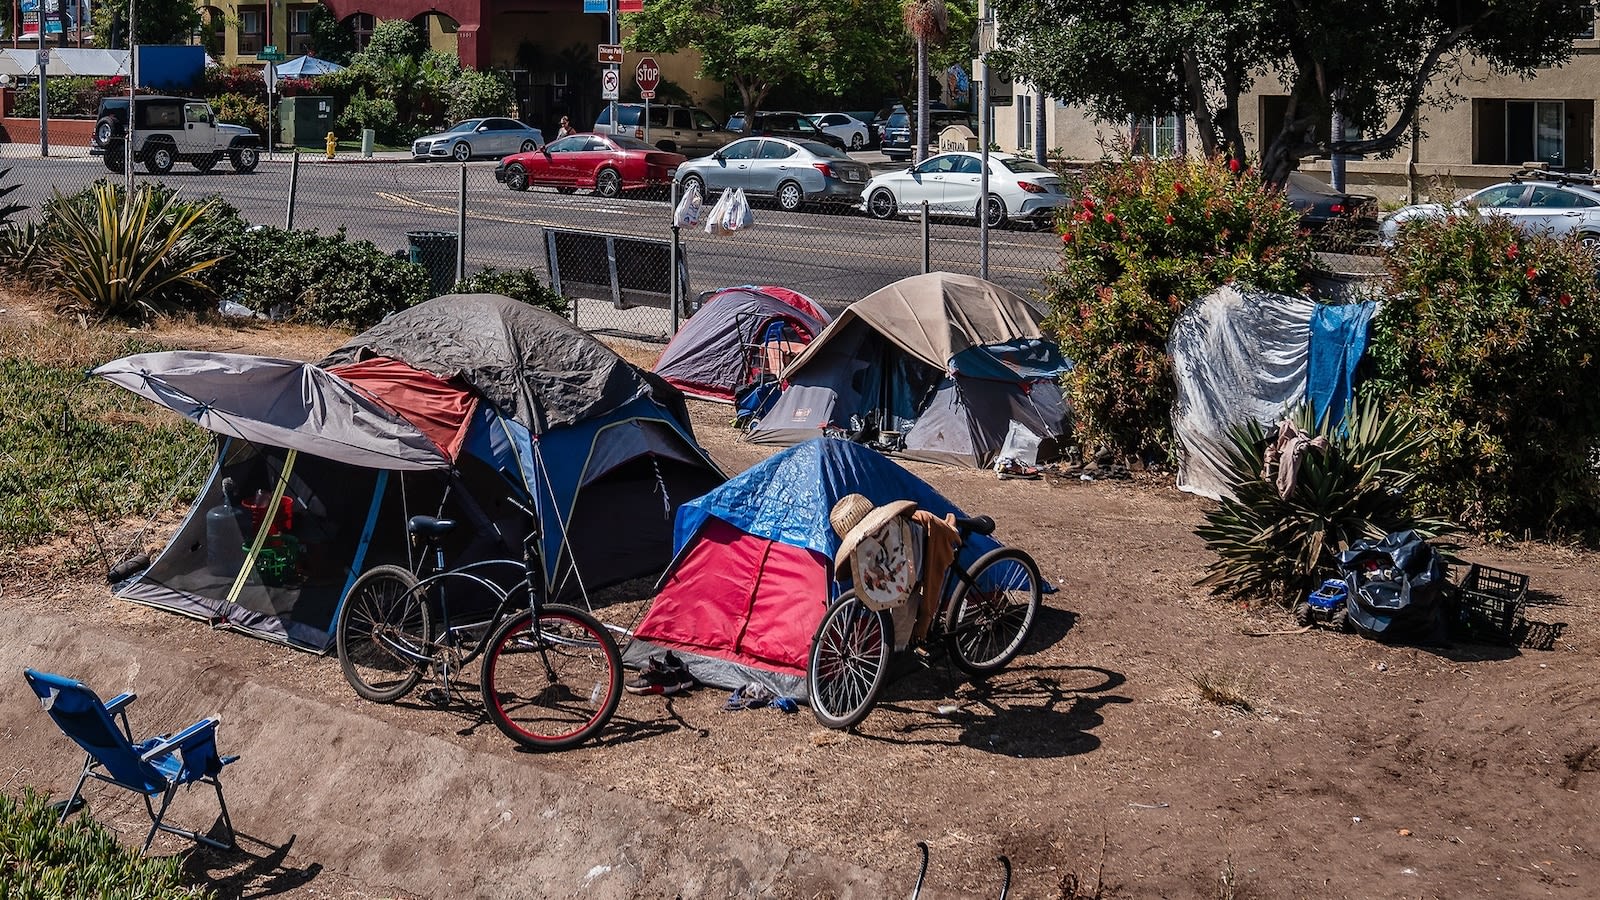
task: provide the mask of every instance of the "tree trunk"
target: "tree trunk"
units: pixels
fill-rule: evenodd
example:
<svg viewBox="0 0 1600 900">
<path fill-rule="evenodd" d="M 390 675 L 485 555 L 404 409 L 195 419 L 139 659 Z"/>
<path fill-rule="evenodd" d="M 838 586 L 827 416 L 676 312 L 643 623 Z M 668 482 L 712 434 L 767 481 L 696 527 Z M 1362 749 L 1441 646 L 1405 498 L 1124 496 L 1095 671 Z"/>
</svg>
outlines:
<svg viewBox="0 0 1600 900">
<path fill-rule="evenodd" d="M 1034 159 L 1039 165 L 1044 165 L 1048 159 L 1047 136 L 1047 107 L 1048 97 L 1042 92 L 1035 92 L 1034 124 Z"/>
<path fill-rule="evenodd" d="M 928 63 L 927 38 L 917 38 L 917 108 L 916 147 L 915 162 L 920 164 L 927 158 L 929 142 L 928 137 L 929 119 L 930 121 L 927 99 Z"/>
</svg>

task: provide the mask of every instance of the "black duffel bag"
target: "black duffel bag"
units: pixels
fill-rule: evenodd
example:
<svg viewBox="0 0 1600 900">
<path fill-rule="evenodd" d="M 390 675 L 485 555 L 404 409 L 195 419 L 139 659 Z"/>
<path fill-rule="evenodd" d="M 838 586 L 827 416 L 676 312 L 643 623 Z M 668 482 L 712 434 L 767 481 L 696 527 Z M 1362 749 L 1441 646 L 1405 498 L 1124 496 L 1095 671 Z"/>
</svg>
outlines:
<svg viewBox="0 0 1600 900">
<path fill-rule="evenodd" d="M 1446 566 L 1438 552 L 1413 530 L 1388 534 L 1381 540 L 1361 539 L 1339 555 L 1339 565 L 1348 593 L 1348 623 L 1367 637 L 1390 639 L 1431 635 L 1439 626 L 1445 588 L 1448 584 Z"/>
</svg>

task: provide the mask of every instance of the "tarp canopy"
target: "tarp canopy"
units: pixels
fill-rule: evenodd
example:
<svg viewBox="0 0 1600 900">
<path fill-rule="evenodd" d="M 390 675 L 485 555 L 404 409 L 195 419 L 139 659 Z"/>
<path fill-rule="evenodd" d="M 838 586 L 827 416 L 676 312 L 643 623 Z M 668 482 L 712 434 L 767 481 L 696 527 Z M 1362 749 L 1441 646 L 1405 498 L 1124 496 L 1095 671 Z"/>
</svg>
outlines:
<svg viewBox="0 0 1600 900">
<path fill-rule="evenodd" d="M 346 381 L 310 364 L 292 360 L 200 351 L 168 351 L 133 355 L 100 366 L 92 373 L 183 415 L 209 431 L 255 443 L 299 451 L 351 465 L 398 470 L 439 469 L 450 466 L 445 451 L 416 426 L 351 387 Z"/>
<path fill-rule="evenodd" d="M 303 56 L 292 58 L 275 66 L 276 73 L 283 77 L 314 77 L 343 71 L 345 67 L 328 60 L 317 58 L 308 54 Z"/>
<path fill-rule="evenodd" d="M 1305 398 L 1309 353 L 1309 330 L 1315 303 L 1305 298 L 1250 291 L 1226 285 L 1187 308 L 1174 324 L 1168 344 L 1177 389 L 1171 418 L 1179 449 L 1178 488 L 1214 499 L 1231 496 L 1225 463 L 1230 449 L 1228 430 L 1252 419 L 1270 428 L 1285 412 Z"/>
<path fill-rule="evenodd" d="M 608 348 L 554 313 L 497 294 L 444 295 L 393 315 L 331 353 L 320 365 L 332 367 L 376 356 L 392 358 L 447 380 L 458 378 L 473 387 L 499 410 L 536 434 L 612 411 L 651 391 L 645 375 Z"/>
</svg>

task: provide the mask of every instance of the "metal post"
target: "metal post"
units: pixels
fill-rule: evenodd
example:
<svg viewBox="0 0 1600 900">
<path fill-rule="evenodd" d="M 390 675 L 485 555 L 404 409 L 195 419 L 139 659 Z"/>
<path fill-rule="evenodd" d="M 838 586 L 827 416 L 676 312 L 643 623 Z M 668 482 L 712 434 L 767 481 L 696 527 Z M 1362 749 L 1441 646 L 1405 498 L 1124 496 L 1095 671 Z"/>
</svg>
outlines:
<svg viewBox="0 0 1600 900">
<path fill-rule="evenodd" d="M 680 305 L 682 299 L 679 275 L 680 245 L 680 227 L 677 220 L 678 192 L 678 183 L 675 178 L 670 185 L 669 200 L 669 208 L 672 214 L 671 239 L 669 258 L 670 273 L 669 302 L 672 308 L 671 321 L 671 333 L 675 336 L 679 328 Z"/>
<path fill-rule="evenodd" d="M 643 140 L 648 144 L 650 140 L 650 98 L 643 98 Z"/>
<path fill-rule="evenodd" d="M 48 65 L 49 51 L 45 44 L 44 26 L 45 15 L 41 4 L 40 11 L 40 48 L 37 52 L 36 59 L 39 75 L 38 93 L 39 113 L 40 157 L 49 157 L 48 132 L 48 99 L 46 69 Z"/>
<path fill-rule="evenodd" d="M 128 195 L 132 195 L 133 187 L 134 150 L 136 126 L 135 101 L 137 77 L 136 6 L 134 0 L 128 0 L 128 109 L 124 143 L 125 161 L 125 190 Z"/>
<path fill-rule="evenodd" d="M 300 153 L 298 147 L 292 152 L 289 186 L 289 191 L 286 214 L 285 229 L 292 230 L 294 226 L 294 217 L 296 205 L 299 167 L 300 163 Z"/>
<path fill-rule="evenodd" d="M 455 274 L 457 284 L 465 279 L 466 218 L 467 176 L 467 164 L 462 163 L 460 169 L 460 184 L 458 196 L 457 217 L 457 248 Z"/>
<path fill-rule="evenodd" d="M 931 271 L 930 245 L 931 241 L 929 212 L 930 208 L 928 199 L 922 199 L 921 207 L 922 273 L 927 274 Z"/>
<path fill-rule="evenodd" d="M 619 44 L 618 0 L 608 0 L 608 15 L 609 21 L 608 42 L 614 45 Z M 614 98 L 608 102 L 608 121 L 611 127 L 611 133 L 615 134 L 622 133 L 617 130 L 619 126 L 617 102 Z M 611 64 L 607 67 L 617 69 L 618 77 L 617 82 L 620 90 L 620 65 Z M 646 119 L 646 128 L 649 123 Z"/>
<path fill-rule="evenodd" d="M 979 277 L 988 280 L 989 276 L 989 229 L 987 221 L 987 210 L 990 185 L 989 157 L 991 122 L 989 99 L 989 86 L 986 56 L 993 42 L 993 23 L 985 0 L 978 0 L 979 38 L 977 74 L 979 78 L 976 104 L 979 118 L 980 166 L 979 233 Z"/>
</svg>

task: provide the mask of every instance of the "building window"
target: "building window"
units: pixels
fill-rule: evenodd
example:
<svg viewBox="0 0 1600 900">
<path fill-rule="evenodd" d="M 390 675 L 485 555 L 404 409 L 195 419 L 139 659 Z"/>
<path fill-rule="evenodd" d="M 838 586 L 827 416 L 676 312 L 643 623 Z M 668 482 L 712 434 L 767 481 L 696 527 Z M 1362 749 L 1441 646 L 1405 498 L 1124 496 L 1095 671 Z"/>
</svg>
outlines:
<svg viewBox="0 0 1600 900">
<path fill-rule="evenodd" d="M 358 13 L 347 18 L 345 22 L 350 29 L 354 37 L 356 52 L 365 50 L 371 39 L 373 30 L 375 26 L 375 18 L 372 14 Z"/>
<path fill-rule="evenodd" d="M 1575 40 L 1592 40 L 1596 38 L 1595 21 L 1595 15 L 1596 11 L 1592 5 L 1589 9 L 1589 16 L 1586 26 L 1582 28 L 1573 36 Z"/>
<path fill-rule="evenodd" d="M 1164 116 L 1139 118 L 1134 121 L 1132 129 L 1132 150 L 1135 155 L 1164 158 L 1178 156 L 1178 117 L 1175 113 Z"/>
<path fill-rule="evenodd" d="M 1561 101 L 1506 101 L 1505 106 L 1505 151 L 1507 164 L 1535 161 L 1547 163 L 1556 168 L 1565 167 L 1565 104 Z"/>
<path fill-rule="evenodd" d="M 238 51 L 240 55 L 260 53 L 266 43 L 266 26 L 265 7 L 241 7 L 239 11 L 239 32 Z"/>
<path fill-rule="evenodd" d="M 288 45 L 287 54 L 292 55 L 304 55 L 312 51 L 312 40 L 311 29 L 312 7 L 307 7 L 290 8 L 288 15 Z"/>
<path fill-rule="evenodd" d="M 1032 95 L 1018 93 L 1015 98 L 1016 122 L 1017 126 L 1016 145 L 1019 152 L 1032 150 L 1033 145 L 1034 130 L 1033 125 L 1033 99 Z"/>
</svg>

